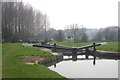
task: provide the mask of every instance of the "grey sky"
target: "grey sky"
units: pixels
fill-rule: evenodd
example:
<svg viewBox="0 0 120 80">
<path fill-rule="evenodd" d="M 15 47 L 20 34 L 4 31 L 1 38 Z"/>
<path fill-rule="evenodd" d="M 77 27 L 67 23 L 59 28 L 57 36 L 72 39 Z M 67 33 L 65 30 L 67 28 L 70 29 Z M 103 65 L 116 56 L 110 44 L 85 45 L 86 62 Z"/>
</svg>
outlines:
<svg viewBox="0 0 120 80">
<path fill-rule="evenodd" d="M 100 28 L 110 26 L 117 26 L 118 24 L 118 1 L 120 0 L 24 0 L 25 2 L 29 2 L 31 5 L 45 14 L 47 14 L 49 17 L 50 23 L 50 27 L 52 27 L 56 29 L 64 29 L 66 25 L 73 24 L 75 23 L 79 25 L 83 25 L 87 28 Z"/>
</svg>

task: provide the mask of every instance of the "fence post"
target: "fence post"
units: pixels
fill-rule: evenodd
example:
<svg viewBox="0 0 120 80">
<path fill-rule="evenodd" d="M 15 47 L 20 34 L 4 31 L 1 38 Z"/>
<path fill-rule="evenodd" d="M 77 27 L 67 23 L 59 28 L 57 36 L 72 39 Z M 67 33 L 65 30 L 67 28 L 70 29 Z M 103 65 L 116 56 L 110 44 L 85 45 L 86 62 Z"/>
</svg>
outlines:
<svg viewBox="0 0 120 80">
<path fill-rule="evenodd" d="M 96 54 L 96 50 L 95 41 L 93 44 L 93 53 L 94 59 L 93 63 L 95 66 Z"/>
</svg>

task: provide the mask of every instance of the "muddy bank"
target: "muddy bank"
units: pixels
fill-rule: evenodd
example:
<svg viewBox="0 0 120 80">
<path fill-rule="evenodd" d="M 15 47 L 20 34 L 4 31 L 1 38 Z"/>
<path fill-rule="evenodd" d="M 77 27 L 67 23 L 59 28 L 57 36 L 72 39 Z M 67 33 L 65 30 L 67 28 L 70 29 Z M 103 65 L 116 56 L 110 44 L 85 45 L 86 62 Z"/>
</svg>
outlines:
<svg viewBox="0 0 120 80">
<path fill-rule="evenodd" d="M 27 64 L 41 64 L 45 65 L 53 62 L 59 62 L 63 60 L 63 55 L 60 53 L 54 53 L 52 52 L 48 49 L 42 49 L 45 51 L 50 51 L 53 55 L 53 57 L 45 57 L 45 58 L 38 56 L 23 56 L 23 62 L 25 62 Z"/>
<path fill-rule="evenodd" d="M 97 50 L 97 52 L 96 56 L 100 58 L 115 59 L 120 59 L 120 52 L 105 51 Z"/>
</svg>

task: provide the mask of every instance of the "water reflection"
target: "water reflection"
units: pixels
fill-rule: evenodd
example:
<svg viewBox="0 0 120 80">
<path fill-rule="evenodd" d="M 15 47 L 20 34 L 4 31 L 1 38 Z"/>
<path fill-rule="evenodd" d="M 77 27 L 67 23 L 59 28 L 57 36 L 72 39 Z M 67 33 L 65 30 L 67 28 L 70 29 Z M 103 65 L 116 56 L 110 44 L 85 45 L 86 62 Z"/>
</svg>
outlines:
<svg viewBox="0 0 120 80">
<path fill-rule="evenodd" d="M 80 60 L 93 60 L 93 65 L 95 65 L 96 60 L 95 62 L 96 58 L 97 57 L 89 56 L 86 57 L 86 55 L 81 55 L 83 56 L 78 55 L 80 56 L 74 55 L 70 56 L 69 55 L 67 59 L 67 55 L 66 57 L 65 55 L 63 59 L 64 61 L 69 60 L 75 61 Z"/>
<path fill-rule="evenodd" d="M 92 64 L 93 62 L 93 57 L 91 56 L 89 56 L 89 60 L 85 59 L 85 56 L 77 56 L 77 61 L 73 61 L 69 59 L 72 59 L 72 56 L 64 56 L 64 58 L 63 56 L 64 60 L 60 62 L 49 67 L 48 68 L 59 73 L 60 74 L 68 78 L 117 78 L 118 76 L 118 61 L 116 60 L 98 59 L 96 57 L 96 63 L 98 64 L 94 65 Z"/>
</svg>

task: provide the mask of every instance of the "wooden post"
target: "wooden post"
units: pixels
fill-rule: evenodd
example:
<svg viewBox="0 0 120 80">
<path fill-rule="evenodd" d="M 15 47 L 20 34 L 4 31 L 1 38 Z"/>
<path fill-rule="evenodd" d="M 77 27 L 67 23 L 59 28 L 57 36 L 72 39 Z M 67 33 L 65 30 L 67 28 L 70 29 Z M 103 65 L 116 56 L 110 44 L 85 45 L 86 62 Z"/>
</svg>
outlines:
<svg viewBox="0 0 120 80">
<path fill-rule="evenodd" d="M 43 45 L 43 42 L 41 42 L 41 45 Z"/>
<path fill-rule="evenodd" d="M 77 48 L 73 48 L 72 51 L 72 59 L 73 61 L 77 61 Z"/>
<path fill-rule="evenodd" d="M 56 43 L 54 43 L 53 48 L 52 52 L 53 50 L 53 52 L 57 52 Z"/>
<path fill-rule="evenodd" d="M 89 56 L 89 51 L 88 53 L 89 49 L 87 47 L 85 50 L 85 56 L 87 60 Z"/>
<path fill-rule="evenodd" d="M 96 56 L 96 52 L 95 41 L 93 44 L 93 53 L 94 59 L 93 64 L 95 65 Z"/>
</svg>

